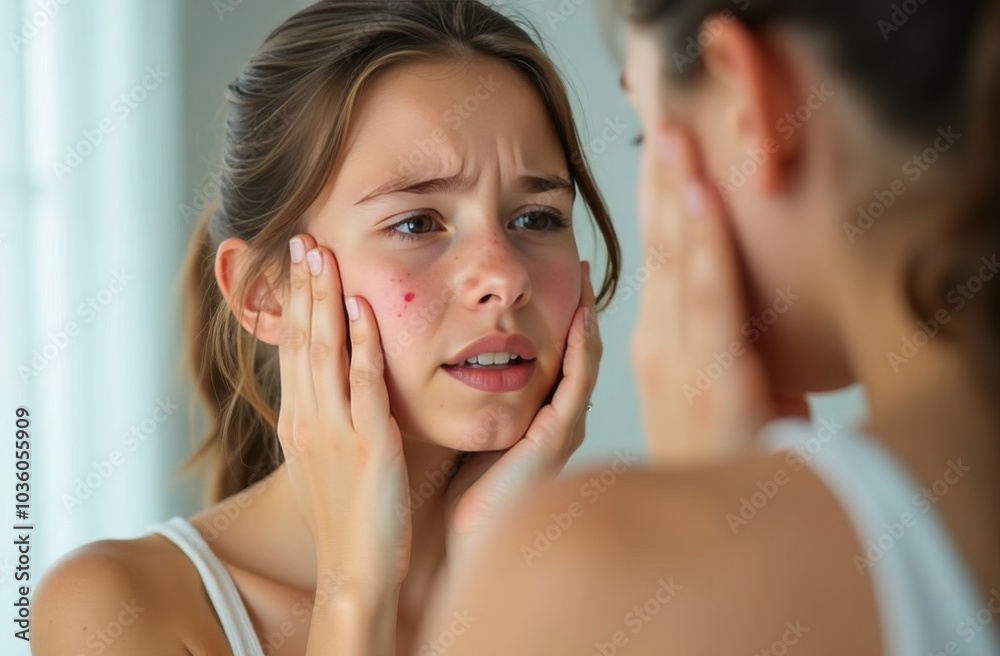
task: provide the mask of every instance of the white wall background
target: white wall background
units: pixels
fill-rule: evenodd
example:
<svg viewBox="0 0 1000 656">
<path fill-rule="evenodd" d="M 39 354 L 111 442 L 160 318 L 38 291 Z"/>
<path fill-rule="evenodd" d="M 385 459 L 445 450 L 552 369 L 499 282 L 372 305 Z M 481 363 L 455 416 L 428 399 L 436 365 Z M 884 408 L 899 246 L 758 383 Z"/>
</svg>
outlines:
<svg viewBox="0 0 1000 656">
<path fill-rule="evenodd" d="M 174 480 L 173 470 L 189 451 L 193 438 L 187 411 L 188 387 L 181 363 L 177 274 L 192 225 L 181 208 L 209 192 L 223 132 L 223 90 L 270 29 L 307 2 L 300 0 L 192 0 L 161 2 L 128 0 L 9 0 L 0 4 L 0 125 L 0 296 L 2 339 L 0 387 L 0 427 L 13 440 L 16 407 L 31 410 L 31 463 L 32 583 L 55 558 L 82 543 L 105 537 L 135 537 L 151 522 L 198 509 L 201 496 L 192 479 Z M 604 45 L 593 0 L 506 0 L 492 5 L 531 18 L 572 89 L 577 117 L 599 185 L 616 221 L 625 254 L 619 300 L 600 320 L 605 352 L 586 441 L 569 465 L 573 471 L 627 448 L 644 453 L 628 355 L 628 341 L 640 284 L 635 277 L 644 261 L 634 224 L 638 150 L 629 144 L 641 127 L 618 89 L 619 66 Z M 848 421 L 863 414 L 863 395 L 854 390 L 819 400 L 816 411 Z M 0 578 L 5 603 L 15 603 L 17 556 L 10 527 L 0 553 Z M 14 456 L 11 443 L 0 451 L 4 519 L 14 525 Z M 590 230 L 581 230 L 581 252 L 595 263 L 595 281 L 602 273 Z M 3 631 L 3 654 L 28 654 L 27 646 L 11 637 L 14 629 Z"/>
</svg>

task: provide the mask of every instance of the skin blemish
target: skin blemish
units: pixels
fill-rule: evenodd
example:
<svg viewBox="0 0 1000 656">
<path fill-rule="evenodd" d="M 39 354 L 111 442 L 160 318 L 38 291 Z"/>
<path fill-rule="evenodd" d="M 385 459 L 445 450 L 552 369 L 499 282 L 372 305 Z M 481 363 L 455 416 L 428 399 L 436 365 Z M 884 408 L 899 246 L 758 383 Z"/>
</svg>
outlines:
<svg viewBox="0 0 1000 656">
<path fill-rule="evenodd" d="M 412 292 L 407 292 L 404 296 L 404 301 L 408 303 L 412 302 L 415 298 L 415 294 Z"/>
</svg>

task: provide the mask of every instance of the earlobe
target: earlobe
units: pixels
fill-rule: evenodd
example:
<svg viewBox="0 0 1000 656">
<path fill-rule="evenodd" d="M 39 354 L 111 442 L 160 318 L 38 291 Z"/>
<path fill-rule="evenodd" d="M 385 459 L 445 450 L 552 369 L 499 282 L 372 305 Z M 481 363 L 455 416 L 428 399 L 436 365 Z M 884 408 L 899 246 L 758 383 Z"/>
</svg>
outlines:
<svg viewBox="0 0 1000 656">
<path fill-rule="evenodd" d="M 266 278 L 263 274 L 257 274 L 242 302 L 237 298 L 238 284 L 246 274 L 243 269 L 245 258 L 249 249 L 245 240 L 233 237 L 223 241 L 217 250 L 214 269 L 217 282 L 229 309 L 239 320 L 244 329 L 265 343 L 277 345 L 280 333 L 281 305 L 275 298 Z"/>
<path fill-rule="evenodd" d="M 780 189 L 788 177 L 789 165 L 797 155 L 801 136 L 795 131 L 783 129 L 784 117 L 793 112 L 794 80 L 787 64 L 766 39 L 754 34 L 740 21 L 733 19 L 726 21 L 721 21 L 721 26 L 713 30 L 715 36 L 705 50 L 704 59 L 707 75 L 730 92 L 726 96 L 732 104 L 729 114 L 732 120 L 728 127 L 744 146 L 747 157 L 753 159 L 755 164 L 755 182 L 761 193 L 772 193 Z"/>
</svg>

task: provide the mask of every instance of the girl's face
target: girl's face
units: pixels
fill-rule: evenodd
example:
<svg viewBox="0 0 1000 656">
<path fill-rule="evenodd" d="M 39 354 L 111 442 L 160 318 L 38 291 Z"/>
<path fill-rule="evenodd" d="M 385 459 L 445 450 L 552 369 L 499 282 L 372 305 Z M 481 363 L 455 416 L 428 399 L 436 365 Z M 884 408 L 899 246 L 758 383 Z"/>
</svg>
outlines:
<svg viewBox="0 0 1000 656">
<path fill-rule="evenodd" d="M 570 218 L 575 194 L 558 134 L 534 86 L 506 63 L 478 56 L 464 63 L 408 63 L 384 72 L 367 87 L 354 113 L 343 163 L 334 171 L 330 186 L 309 211 L 306 230 L 337 257 L 345 295 L 361 295 L 372 305 L 379 324 L 392 412 L 404 436 L 467 451 L 507 449 L 521 437 L 560 375 L 565 339 L 581 293 L 580 263 Z"/>
</svg>

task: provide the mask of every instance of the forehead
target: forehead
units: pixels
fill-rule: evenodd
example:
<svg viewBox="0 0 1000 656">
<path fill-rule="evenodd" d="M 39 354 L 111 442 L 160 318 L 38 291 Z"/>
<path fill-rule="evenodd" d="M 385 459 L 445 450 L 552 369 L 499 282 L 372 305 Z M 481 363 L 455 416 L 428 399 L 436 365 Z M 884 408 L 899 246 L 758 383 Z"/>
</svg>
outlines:
<svg viewBox="0 0 1000 656">
<path fill-rule="evenodd" d="M 565 160 L 556 128 L 535 86 L 514 66 L 494 58 L 477 56 L 465 61 L 432 61 L 401 64 L 379 75 L 363 92 L 355 109 L 342 173 L 377 171 L 388 177 L 408 165 L 431 171 L 470 167 L 470 160 L 535 169 L 559 167 L 565 170 Z"/>
</svg>

